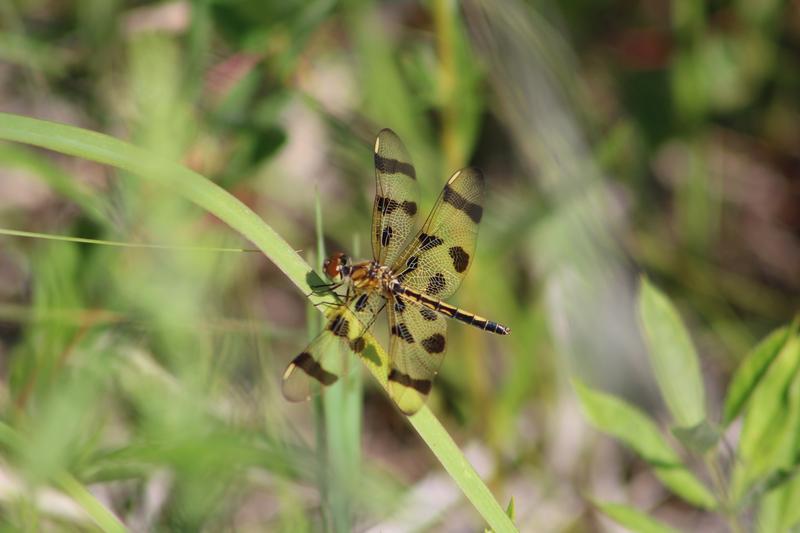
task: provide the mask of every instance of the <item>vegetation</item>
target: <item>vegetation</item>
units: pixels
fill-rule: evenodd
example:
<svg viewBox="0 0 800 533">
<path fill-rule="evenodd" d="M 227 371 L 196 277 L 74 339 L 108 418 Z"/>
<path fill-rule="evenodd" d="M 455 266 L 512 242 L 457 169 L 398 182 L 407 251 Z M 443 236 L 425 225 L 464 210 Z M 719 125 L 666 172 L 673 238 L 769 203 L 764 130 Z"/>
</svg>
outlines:
<svg viewBox="0 0 800 533">
<path fill-rule="evenodd" d="M 775 1 L 626 3 L 431 0 L 427 2 L 198 0 L 165 2 L 16 0 L 0 5 L 0 473 L 0 519 L 7 530 L 262 530 L 311 531 L 468 529 L 574 531 L 605 529 L 612 521 L 634 531 L 702 530 L 783 531 L 799 527 L 800 401 L 800 253 L 796 148 L 800 143 L 800 23 L 791 8 Z M 353 356 L 348 377 L 307 404 L 289 404 L 279 394 L 282 369 L 320 327 L 313 269 L 329 249 L 367 257 L 373 185 L 371 143 L 380 128 L 391 127 L 405 140 L 417 166 L 425 213 L 451 172 L 468 164 L 482 167 L 489 185 L 476 259 L 455 303 L 513 327 L 510 337 L 491 336 L 453 322 L 447 355 L 427 409 L 406 419 Z M 385 347 L 385 326 L 378 324 L 375 336 Z"/>
</svg>

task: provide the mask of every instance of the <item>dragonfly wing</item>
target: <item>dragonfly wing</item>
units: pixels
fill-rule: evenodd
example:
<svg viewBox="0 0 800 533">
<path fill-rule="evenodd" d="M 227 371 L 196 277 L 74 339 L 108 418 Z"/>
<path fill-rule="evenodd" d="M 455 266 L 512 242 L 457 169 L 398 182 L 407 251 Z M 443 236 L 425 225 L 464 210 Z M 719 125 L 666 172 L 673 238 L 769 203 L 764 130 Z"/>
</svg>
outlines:
<svg viewBox="0 0 800 533">
<path fill-rule="evenodd" d="M 392 266 L 393 271 L 404 285 L 438 299 L 446 299 L 458 289 L 473 260 L 479 224 L 483 213 L 484 180 L 481 171 L 475 168 L 465 168 L 455 173 L 448 181 L 424 225 L 402 255 Z"/>
<path fill-rule="evenodd" d="M 388 382 L 390 395 L 404 414 L 411 415 L 418 411 L 425 403 L 446 351 L 446 329 L 447 325 L 445 317 L 400 296 L 394 296 L 389 303 L 390 345 Z"/>
<path fill-rule="evenodd" d="M 374 149 L 374 156 L 376 180 L 376 195 L 373 208 L 372 239 L 373 257 L 381 264 L 386 265 L 391 264 L 396 260 L 415 227 L 419 196 L 419 188 L 416 178 L 416 172 L 406 149 L 399 137 L 391 129 L 384 129 L 377 136 Z"/>
<path fill-rule="evenodd" d="M 282 390 L 284 397 L 291 401 L 303 401 L 309 398 L 312 392 L 312 379 L 316 381 L 323 386 L 329 386 L 336 382 L 339 376 L 339 362 L 335 360 L 339 354 L 342 344 L 336 336 L 326 327 L 309 345 L 289 363 L 283 375 Z"/>
<path fill-rule="evenodd" d="M 346 304 L 341 305 L 326 313 L 327 320 L 325 328 L 306 348 L 289 363 L 283 375 L 282 392 L 289 401 L 302 401 L 308 399 L 312 392 L 311 382 L 315 381 L 324 386 L 329 386 L 336 382 L 345 369 L 346 354 L 348 350 L 361 354 L 365 347 L 363 336 L 373 323 L 377 315 L 384 307 L 386 300 L 379 292 L 366 292 L 351 297 Z"/>
</svg>

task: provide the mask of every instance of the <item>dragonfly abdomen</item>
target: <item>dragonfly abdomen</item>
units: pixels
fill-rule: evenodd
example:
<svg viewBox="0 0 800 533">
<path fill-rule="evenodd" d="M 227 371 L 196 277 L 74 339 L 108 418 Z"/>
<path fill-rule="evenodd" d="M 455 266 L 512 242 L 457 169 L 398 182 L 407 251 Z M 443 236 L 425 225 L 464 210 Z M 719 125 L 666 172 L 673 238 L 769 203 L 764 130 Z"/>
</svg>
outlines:
<svg viewBox="0 0 800 533">
<path fill-rule="evenodd" d="M 423 306 L 434 311 L 480 329 L 502 335 L 507 335 L 512 331 L 508 327 L 475 314 L 463 310 L 438 299 L 428 296 L 418 291 L 404 287 L 400 283 L 391 288 L 395 294 L 403 296 L 406 299 L 417 302 Z"/>
</svg>

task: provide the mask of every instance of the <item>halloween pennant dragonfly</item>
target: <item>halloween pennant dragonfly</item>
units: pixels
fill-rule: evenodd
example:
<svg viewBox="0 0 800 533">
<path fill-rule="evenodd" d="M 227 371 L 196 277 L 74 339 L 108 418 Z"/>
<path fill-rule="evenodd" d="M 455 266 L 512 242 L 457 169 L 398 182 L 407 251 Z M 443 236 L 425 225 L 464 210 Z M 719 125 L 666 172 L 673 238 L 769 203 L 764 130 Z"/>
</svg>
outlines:
<svg viewBox="0 0 800 533">
<path fill-rule="evenodd" d="M 446 316 L 501 336 L 509 334 L 511 328 L 448 304 L 442 301 L 456 292 L 473 260 L 479 223 L 483 213 L 482 201 L 484 186 L 482 173 L 476 168 L 465 168 L 455 173 L 447 182 L 432 211 L 418 233 L 409 240 L 415 225 L 419 192 L 415 169 L 404 145 L 392 130 L 384 129 L 378 135 L 373 148 L 377 189 L 373 207 L 372 240 L 373 259 L 354 263 L 343 253 L 334 254 L 324 262 L 324 270 L 334 289 L 345 285 L 347 293 L 340 305 L 335 305 L 326 313 L 328 322 L 322 333 L 289 364 L 283 376 L 283 393 L 288 400 L 299 401 L 309 398 L 311 379 L 328 386 L 337 381 L 336 365 L 332 360 L 341 349 L 362 353 L 366 346 L 363 336 L 383 309 L 387 307 L 390 332 L 388 386 L 390 394 L 400 409 L 409 416 L 420 409 L 426 400 L 446 351 Z"/>
</svg>

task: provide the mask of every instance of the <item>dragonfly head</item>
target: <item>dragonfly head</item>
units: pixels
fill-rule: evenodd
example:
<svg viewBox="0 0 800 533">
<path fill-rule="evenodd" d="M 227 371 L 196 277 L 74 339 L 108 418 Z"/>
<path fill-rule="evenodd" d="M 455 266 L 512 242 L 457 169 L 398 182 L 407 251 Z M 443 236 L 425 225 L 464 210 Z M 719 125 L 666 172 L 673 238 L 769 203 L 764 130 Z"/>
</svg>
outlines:
<svg viewBox="0 0 800 533">
<path fill-rule="evenodd" d="M 339 252 L 326 259 L 323 264 L 323 268 L 326 275 L 333 281 L 341 281 L 349 276 L 351 271 L 351 262 L 349 257 L 343 253 Z"/>
</svg>

